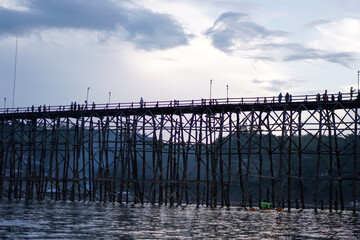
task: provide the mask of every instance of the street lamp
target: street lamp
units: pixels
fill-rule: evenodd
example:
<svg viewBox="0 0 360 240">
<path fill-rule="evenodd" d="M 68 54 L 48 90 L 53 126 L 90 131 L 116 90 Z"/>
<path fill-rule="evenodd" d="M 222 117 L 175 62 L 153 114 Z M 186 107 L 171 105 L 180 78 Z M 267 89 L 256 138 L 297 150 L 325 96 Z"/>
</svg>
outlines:
<svg viewBox="0 0 360 240">
<path fill-rule="evenodd" d="M 210 81 L 210 100 L 211 102 L 211 98 L 212 88 L 212 78 Z"/>
<path fill-rule="evenodd" d="M 229 100 L 228 91 L 229 87 L 230 86 L 226 85 L 227 91 L 227 103 Z"/>
<path fill-rule="evenodd" d="M 16 38 L 15 56 L 14 72 L 13 90 L 13 95 L 12 104 L 12 108 L 14 108 L 15 98 L 15 94 L 16 80 L 17 64 L 17 60 L 18 44 L 18 35 Z"/>
<path fill-rule="evenodd" d="M 359 87 L 359 75 L 360 71 L 358 71 L 358 94 L 360 92 Z"/>
<path fill-rule="evenodd" d="M 109 93 L 109 103 L 110 105 L 111 94 L 110 90 Z"/>
<path fill-rule="evenodd" d="M 88 100 L 90 87 L 87 87 L 87 92 L 86 103 L 88 103 Z"/>
<path fill-rule="evenodd" d="M 4 109 L 6 109 L 6 97 L 4 97 Z"/>
</svg>

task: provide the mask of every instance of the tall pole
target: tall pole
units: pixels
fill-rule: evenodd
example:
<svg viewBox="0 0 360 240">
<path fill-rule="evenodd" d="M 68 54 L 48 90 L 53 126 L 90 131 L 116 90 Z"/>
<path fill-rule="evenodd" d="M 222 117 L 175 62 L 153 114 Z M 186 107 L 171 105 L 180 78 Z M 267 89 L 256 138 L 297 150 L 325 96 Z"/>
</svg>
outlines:
<svg viewBox="0 0 360 240">
<path fill-rule="evenodd" d="M 212 78 L 210 81 L 210 100 L 211 102 L 211 98 L 212 88 Z"/>
<path fill-rule="evenodd" d="M 4 97 L 4 109 L 6 109 L 6 97 Z"/>
<path fill-rule="evenodd" d="M 110 90 L 109 93 L 109 103 L 110 105 L 111 94 Z"/>
<path fill-rule="evenodd" d="M 16 78 L 17 63 L 17 59 L 18 43 L 18 35 L 16 38 L 15 56 L 14 72 L 13 90 L 13 95 L 12 104 L 12 108 L 14 108 L 15 98 L 15 94 Z"/>
<path fill-rule="evenodd" d="M 88 103 L 88 100 L 90 87 L 87 87 L 87 92 L 86 103 Z"/>
<path fill-rule="evenodd" d="M 230 86 L 226 85 L 227 91 L 227 103 L 229 101 L 229 97 L 228 92 L 229 87 Z"/>
<path fill-rule="evenodd" d="M 360 92 L 359 87 L 359 75 L 360 71 L 358 71 L 358 94 Z"/>
</svg>

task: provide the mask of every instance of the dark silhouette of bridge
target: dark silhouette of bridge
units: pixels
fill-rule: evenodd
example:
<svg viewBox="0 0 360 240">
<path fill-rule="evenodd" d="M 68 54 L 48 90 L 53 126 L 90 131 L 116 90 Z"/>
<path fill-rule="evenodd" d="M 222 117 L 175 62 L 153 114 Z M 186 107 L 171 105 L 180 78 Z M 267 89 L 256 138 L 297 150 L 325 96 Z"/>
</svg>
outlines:
<svg viewBox="0 0 360 240">
<path fill-rule="evenodd" d="M 174 205 L 198 204 L 214 207 L 236 205 L 247 207 L 258 206 L 263 199 L 271 201 L 274 207 L 289 208 L 327 208 L 331 211 L 348 208 L 357 209 L 359 172 L 358 155 L 359 129 L 358 94 L 341 94 L 293 96 L 285 101 L 284 97 L 279 101 L 278 97 L 233 98 L 106 104 L 76 104 L 57 106 L 35 106 L 23 108 L 0 109 L 0 197 L 31 200 L 35 199 L 109 201 Z"/>
</svg>

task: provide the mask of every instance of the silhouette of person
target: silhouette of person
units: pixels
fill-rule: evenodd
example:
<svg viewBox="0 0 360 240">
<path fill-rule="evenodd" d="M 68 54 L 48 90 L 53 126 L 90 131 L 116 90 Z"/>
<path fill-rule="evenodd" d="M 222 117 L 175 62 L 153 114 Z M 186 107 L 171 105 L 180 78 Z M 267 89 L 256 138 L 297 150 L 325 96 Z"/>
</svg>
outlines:
<svg viewBox="0 0 360 240">
<path fill-rule="evenodd" d="M 144 102 L 142 97 L 141 96 L 140 103 L 140 107 L 143 108 L 143 106 Z"/>
</svg>

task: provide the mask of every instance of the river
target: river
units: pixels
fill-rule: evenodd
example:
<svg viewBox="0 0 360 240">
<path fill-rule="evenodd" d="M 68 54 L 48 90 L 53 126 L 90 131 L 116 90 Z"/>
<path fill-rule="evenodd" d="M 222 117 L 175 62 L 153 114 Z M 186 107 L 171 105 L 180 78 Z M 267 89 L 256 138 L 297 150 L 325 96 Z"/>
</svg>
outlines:
<svg viewBox="0 0 360 240">
<path fill-rule="evenodd" d="M 313 210 L 292 210 L 289 214 L 287 211 L 266 213 L 250 212 L 238 207 L 222 208 L 215 208 L 197 207 L 193 205 L 178 207 L 143 205 L 122 205 L 109 203 L 77 202 L 61 202 L 47 201 L 26 203 L 25 201 L 14 201 L 0 200 L 0 239 L 7 239 L 210 239 L 214 238 L 239 239 L 360 239 L 360 214 L 354 214 L 350 211 L 336 212 L 331 213 L 327 210 L 321 211 L 316 215 Z"/>
</svg>

